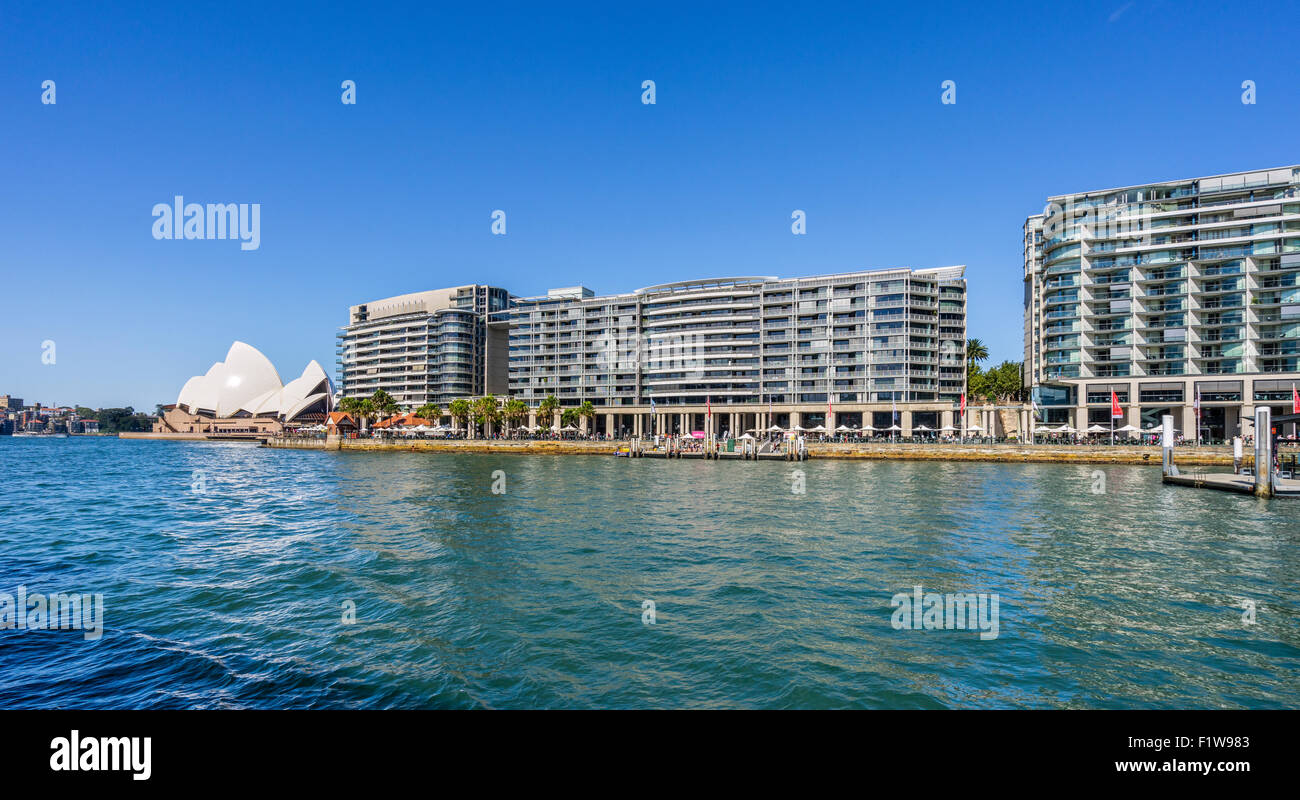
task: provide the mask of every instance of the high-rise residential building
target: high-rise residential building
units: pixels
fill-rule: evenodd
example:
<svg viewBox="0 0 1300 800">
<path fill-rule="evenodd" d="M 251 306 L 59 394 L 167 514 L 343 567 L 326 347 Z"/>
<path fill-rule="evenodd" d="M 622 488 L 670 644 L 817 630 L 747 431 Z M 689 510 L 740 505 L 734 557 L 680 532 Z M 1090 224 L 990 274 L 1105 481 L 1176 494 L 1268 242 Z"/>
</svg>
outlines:
<svg viewBox="0 0 1300 800">
<path fill-rule="evenodd" d="M 929 269 L 893 269 L 797 278 L 749 277 L 683 281 L 602 297 L 583 287 L 551 290 L 546 296 L 515 299 L 508 311 L 495 315 L 493 326 L 509 328 L 509 393 L 534 407 L 551 394 L 567 407 L 589 402 L 597 408 L 596 430 L 638 433 L 702 430 L 711 424 L 715 433 L 764 428 L 771 424 L 888 427 L 893 421 L 909 432 L 914 424 L 936 428 L 953 422 L 953 411 L 962 394 L 965 375 L 966 291 L 963 266 Z"/>
<path fill-rule="evenodd" d="M 1115 424 L 1152 428 L 1164 414 L 1172 414 L 1185 438 L 1221 439 L 1252 431 L 1250 421 L 1256 406 L 1267 405 L 1289 414 L 1292 389 L 1300 375 L 1300 166 L 1270 169 L 1053 196 L 1043 213 L 1028 217 L 1024 226 L 1024 308 L 1025 386 L 1032 386 L 1048 423 L 1068 422 L 1079 428 L 1110 423 L 1112 392 L 1121 405 L 1124 417 Z"/>
<path fill-rule="evenodd" d="M 383 388 L 403 407 L 418 407 L 430 401 L 445 407 L 454 399 L 507 391 L 507 336 L 499 329 L 489 330 L 488 315 L 508 308 L 511 295 L 503 288 L 474 284 L 396 296 L 350 307 L 348 324 L 337 333 L 338 383 L 342 397 L 366 397 Z"/>
</svg>

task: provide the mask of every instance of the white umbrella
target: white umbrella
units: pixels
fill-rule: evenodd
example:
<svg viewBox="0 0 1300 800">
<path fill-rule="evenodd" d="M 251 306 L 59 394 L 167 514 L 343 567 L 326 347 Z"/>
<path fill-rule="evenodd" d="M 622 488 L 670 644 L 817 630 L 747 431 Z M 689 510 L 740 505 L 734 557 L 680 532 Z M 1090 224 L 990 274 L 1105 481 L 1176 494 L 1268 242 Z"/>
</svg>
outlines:
<svg viewBox="0 0 1300 800">
<path fill-rule="evenodd" d="M 1092 433 L 1096 433 L 1109 432 L 1109 429 L 1099 424 L 1094 424 L 1087 429 L 1087 432 Z"/>
<path fill-rule="evenodd" d="M 889 431 L 900 431 L 903 429 L 897 425 L 891 425 L 890 427 L 883 429 Z"/>
<path fill-rule="evenodd" d="M 571 424 L 562 428 L 563 431 L 575 431 L 580 430 L 575 426 Z"/>
<path fill-rule="evenodd" d="M 941 431 L 954 431 L 957 429 L 951 425 L 946 425 L 939 429 Z"/>
<path fill-rule="evenodd" d="M 978 425 L 972 425 L 967 428 L 967 432 L 983 432 L 983 429 Z"/>
<path fill-rule="evenodd" d="M 826 432 L 827 429 L 822 425 L 818 425 L 807 432 Z"/>
<path fill-rule="evenodd" d="M 867 424 L 862 427 L 862 431 L 873 431 L 877 430 L 875 427 L 869 424 Z"/>
<path fill-rule="evenodd" d="M 747 432 L 738 438 L 744 440 L 752 440 L 756 438 Z"/>
<path fill-rule="evenodd" d="M 767 430 L 767 432 L 776 433 L 784 432 L 780 426 L 772 425 Z"/>
<path fill-rule="evenodd" d="M 1075 432 L 1075 429 L 1068 425 L 1062 425 L 1054 430 L 1055 432 L 1062 433 L 1071 433 Z"/>
<path fill-rule="evenodd" d="M 838 432 L 848 432 L 852 430 L 847 426 L 842 424 L 835 429 Z"/>
<path fill-rule="evenodd" d="M 1136 427 L 1131 425 L 1127 425 L 1116 429 L 1116 432 L 1137 432 L 1140 430 Z"/>
<path fill-rule="evenodd" d="M 805 432 L 807 429 L 797 425 L 789 429 L 792 431 L 801 432 Z"/>
<path fill-rule="evenodd" d="M 916 430 L 923 431 L 929 431 L 933 430 L 933 429 L 923 424 L 916 427 Z"/>
<path fill-rule="evenodd" d="M 1033 430 L 1036 433 L 1049 433 L 1056 432 L 1056 430 L 1052 428 L 1045 426 L 1039 426 Z"/>
</svg>

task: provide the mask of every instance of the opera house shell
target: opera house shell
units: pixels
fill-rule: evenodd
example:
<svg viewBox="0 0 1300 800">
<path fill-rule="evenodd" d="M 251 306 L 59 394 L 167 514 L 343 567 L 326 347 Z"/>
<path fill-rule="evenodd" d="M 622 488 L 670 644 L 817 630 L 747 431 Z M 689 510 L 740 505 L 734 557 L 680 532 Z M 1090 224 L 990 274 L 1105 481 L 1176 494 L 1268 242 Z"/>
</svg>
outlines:
<svg viewBox="0 0 1300 800">
<path fill-rule="evenodd" d="M 155 428 L 157 432 L 226 433 L 277 433 L 285 425 L 320 420 L 333 409 L 333 393 L 329 378 L 317 362 L 312 360 L 298 378 L 283 384 L 274 366 L 260 351 L 245 343 L 236 341 L 231 346 L 224 360 L 213 364 L 204 375 L 191 377 L 181 389 L 174 406 L 167 409 Z"/>
</svg>

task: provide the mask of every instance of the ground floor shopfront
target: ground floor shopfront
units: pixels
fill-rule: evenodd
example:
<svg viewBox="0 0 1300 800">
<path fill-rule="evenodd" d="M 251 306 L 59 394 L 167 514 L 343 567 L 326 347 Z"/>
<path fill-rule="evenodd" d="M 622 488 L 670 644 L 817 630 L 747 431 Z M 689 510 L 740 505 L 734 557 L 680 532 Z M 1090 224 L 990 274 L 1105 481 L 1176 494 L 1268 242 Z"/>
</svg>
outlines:
<svg viewBox="0 0 1300 800">
<path fill-rule="evenodd" d="M 1145 378 L 1081 381 L 1055 386 L 1039 387 L 1040 424 L 1051 426 L 1067 424 L 1081 431 L 1093 425 L 1111 426 L 1112 391 L 1120 406 L 1122 416 L 1114 421 L 1117 428 L 1127 425 L 1146 430 L 1160 424 L 1163 415 L 1173 415 L 1175 427 L 1185 439 L 1199 439 L 1207 441 L 1225 441 L 1239 435 L 1253 436 L 1255 410 L 1261 407 L 1270 407 L 1273 417 L 1292 414 L 1292 388 L 1300 385 L 1300 375 L 1266 375 L 1199 376 L 1183 378 Z M 1295 423 L 1287 423 L 1278 433 L 1282 436 L 1296 436 Z"/>
<path fill-rule="evenodd" d="M 857 432 L 870 425 L 877 434 L 889 435 L 891 426 L 897 426 L 896 435 L 906 437 L 939 432 L 946 428 L 954 435 L 964 426 L 960 409 L 950 403 L 926 403 L 872 404 L 834 404 L 830 406 L 805 404 L 775 404 L 768 406 L 722 404 L 643 407 L 597 408 L 594 418 L 581 422 L 579 432 L 603 437 L 623 438 L 689 434 L 698 432 L 717 437 L 738 436 L 746 432 L 757 433 L 774 427 L 787 430 L 797 427 L 810 430 L 820 427 L 831 434 L 842 426 Z M 986 436 L 1014 436 L 1028 417 L 1027 408 L 1016 407 L 1009 421 L 997 408 L 980 406 L 967 408 L 965 428 L 978 427 Z M 527 425 L 558 425 L 559 415 L 553 420 L 538 419 L 531 413 Z"/>
</svg>

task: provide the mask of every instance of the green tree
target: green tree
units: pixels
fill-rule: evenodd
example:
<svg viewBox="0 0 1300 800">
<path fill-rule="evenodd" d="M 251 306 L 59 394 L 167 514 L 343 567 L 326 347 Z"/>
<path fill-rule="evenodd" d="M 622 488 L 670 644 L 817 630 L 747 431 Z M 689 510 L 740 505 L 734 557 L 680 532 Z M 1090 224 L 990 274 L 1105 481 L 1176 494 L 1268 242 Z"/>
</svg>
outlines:
<svg viewBox="0 0 1300 800">
<path fill-rule="evenodd" d="M 429 402 L 419 407 L 415 412 L 416 416 L 437 423 L 442 415 L 442 409 L 435 403 Z"/>
<path fill-rule="evenodd" d="M 400 413 L 400 408 L 392 396 L 383 389 L 377 389 L 370 399 L 370 400 L 376 412 L 385 416 L 392 416 Z"/>
<path fill-rule="evenodd" d="M 576 410 L 576 416 L 581 420 L 589 420 L 593 421 L 596 415 L 596 411 L 593 405 L 590 401 L 583 401 Z M 588 432 L 594 430 L 594 425 L 588 424 Z"/>
<path fill-rule="evenodd" d="M 503 410 L 503 415 L 506 420 L 511 426 L 516 427 L 522 425 L 527 418 L 529 413 L 529 408 L 527 404 L 520 399 L 511 397 L 505 402 Z"/>
<path fill-rule="evenodd" d="M 461 423 L 468 429 L 472 411 L 470 401 L 464 398 L 458 398 L 449 403 L 448 412 L 453 419 Z"/>
<path fill-rule="evenodd" d="M 975 379 L 980 375 L 980 368 L 979 364 L 989 358 L 987 346 L 978 338 L 968 339 L 966 348 L 967 368 L 966 393 L 968 400 L 977 394 L 975 390 Z"/>
<path fill-rule="evenodd" d="M 473 415 L 475 424 L 483 427 L 485 437 L 487 433 L 487 425 L 499 423 L 501 416 L 500 405 L 496 397 L 490 394 L 473 401 Z"/>
<path fill-rule="evenodd" d="M 371 398 L 346 397 L 341 399 L 338 405 L 338 410 L 349 414 L 356 420 L 362 431 L 366 430 L 370 421 L 377 413 Z"/>
<path fill-rule="evenodd" d="M 560 403 L 554 395 L 550 395 L 539 404 L 537 412 L 538 420 L 538 424 L 548 428 L 553 425 L 554 415 L 560 408 Z"/>
<path fill-rule="evenodd" d="M 565 408 L 561 413 L 561 426 L 566 427 L 577 424 L 578 419 L 578 410 L 575 408 Z"/>
</svg>

